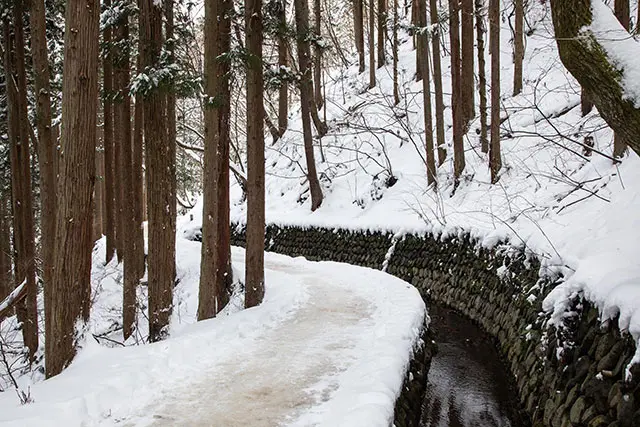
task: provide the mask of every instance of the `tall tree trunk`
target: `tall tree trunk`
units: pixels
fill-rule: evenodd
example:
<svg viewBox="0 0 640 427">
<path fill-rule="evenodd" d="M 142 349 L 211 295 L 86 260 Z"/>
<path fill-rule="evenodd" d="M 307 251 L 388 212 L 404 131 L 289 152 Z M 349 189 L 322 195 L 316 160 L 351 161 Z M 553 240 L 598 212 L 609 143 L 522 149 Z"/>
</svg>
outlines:
<svg viewBox="0 0 640 427">
<path fill-rule="evenodd" d="M 398 0 L 393 0 L 393 67 L 393 85 L 394 105 L 398 105 L 400 101 L 399 89 L 398 74 L 398 51 L 399 47 L 398 34 Z"/>
<path fill-rule="evenodd" d="M 26 281 L 27 293 L 26 299 L 17 306 L 18 319 L 23 323 L 22 328 L 24 344 L 29 350 L 29 361 L 33 362 L 38 346 L 37 300 L 37 290 L 35 276 L 35 241 L 32 202 L 29 138 L 28 128 L 27 95 L 25 60 L 25 50 L 23 20 L 24 7 L 23 0 L 16 0 L 13 5 L 13 33 L 9 34 L 8 28 L 5 40 L 8 44 L 5 54 L 8 56 L 5 67 L 9 82 L 7 100 L 9 120 L 9 138 L 11 145 L 11 161 L 14 229 L 16 278 L 16 287 Z"/>
<path fill-rule="evenodd" d="M 461 91 L 463 114 L 463 126 L 465 134 L 468 128 L 469 122 L 475 117 L 475 104 L 474 53 L 474 27 L 473 23 L 474 9 L 474 0 L 461 0 L 461 83 Z"/>
<path fill-rule="evenodd" d="M 57 194 L 54 268 L 52 284 L 51 339 L 46 341 L 46 377 L 57 375 L 70 363 L 75 354 L 76 327 L 79 321 L 86 322 L 90 297 L 90 275 L 91 253 L 90 239 L 92 211 L 92 197 L 95 178 L 95 154 L 98 87 L 98 50 L 100 5 L 98 0 L 67 0 L 66 5 L 65 27 L 74 31 L 65 31 L 64 54 L 61 153 Z"/>
<path fill-rule="evenodd" d="M 520 94 L 522 90 L 523 78 L 524 39 L 524 0 L 514 0 L 515 18 L 514 45 L 514 73 L 513 96 Z"/>
<path fill-rule="evenodd" d="M 45 300 L 50 300 L 50 287 L 53 263 L 55 226 L 56 176 L 54 156 L 56 152 L 55 142 L 52 132 L 52 122 L 50 76 L 46 33 L 45 10 L 44 0 L 31 0 L 31 45 L 34 74 L 36 101 L 36 125 L 38 133 L 38 158 L 40 181 L 41 215 L 41 246 Z M 48 334 L 50 320 L 49 305 L 45 305 L 45 334 Z"/>
<path fill-rule="evenodd" d="M 307 176 L 311 198 L 311 210 L 314 211 L 321 205 L 323 199 L 323 195 L 317 175 L 309 115 L 313 109 L 313 99 L 310 64 L 310 52 L 309 43 L 307 39 L 301 35 L 307 34 L 309 30 L 308 7 L 306 0 L 294 0 L 298 52 L 299 69 L 302 76 L 300 81 L 301 103 L 301 109 L 303 129 L 303 134 L 307 167 Z"/>
<path fill-rule="evenodd" d="M 377 48 L 378 64 L 378 68 L 382 67 L 386 64 L 385 41 L 387 33 L 386 27 L 387 21 L 387 7 L 386 0 L 378 0 L 378 8 L 377 12 L 378 24 L 378 43 Z"/>
<path fill-rule="evenodd" d="M 365 70 L 365 62 L 364 39 L 364 0 L 354 0 L 354 28 L 355 44 L 358 55 L 359 73 L 363 73 Z"/>
<path fill-rule="evenodd" d="M 278 38 L 278 62 L 280 71 L 288 66 L 288 58 L 286 32 L 286 0 L 280 0 L 276 2 L 278 6 L 277 13 L 277 18 L 279 23 Z M 278 119 L 278 130 L 280 136 L 284 134 L 288 126 L 288 84 L 286 81 L 281 83 L 279 90 Z"/>
<path fill-rule="evenodd" d="M 461 72 L 460 43 L 460 31 L 459 8 L 458 0 L 449 0 L 450 22 L 451 67 L 452 81 L 452 110 L 453 132 L 454 164 L 454 177 L 457 185 L 460 177 L 465 167 L 464 147 L 463 143 L 464 109 L 462 95 Z"/>
<path fill-rule="evenodd" d="M 478 90 L 479 94 L 480 124 L 480 135 L 481 149 L 483 153 L 489 153 L 487 115 L 486 75 L 485 54 L 485 47 L 484 35 L 486 31 L 484 20 L 484 0 L 475 0 L 476 26 L 477 47 L 478 65 L 478 75 L 479 83 Z"/>
<path fill-rule="evenodd" d="M 491 183 L 496 183 L 499 178 L 498 174 L 502 165 L 500 147 L 500 0 L 490 0 L 489 5 L 490 41 L 491 67 L 491 135 L 489 155 L 491 178 Z"/>
<path fill-rule="evenodd" d="M 314 97 L 316 106 L 318 110 L 322 108 L 323 104 L 322 87 L 322 50 L 319 43 L 321 36 L 321 0 L 314 0 L 314 33 L 317 40 L 314 44 Z"/>
<path fill-rule="evenodd" d="M 228 216 L 224 216 L 224 208 L 229 209 L 229 195 L 223 187 L 228 186 L 228 174 L 225 183 L 220 181 L 225 172 L 221 170 L 228 160 L 230 96 L 229 77 L 229 63 L 223 58 L 230 48 L 230 40 L 229 36 L 230 24 L 229 16 L 233 8 L 232 1 L 205 0 L 205 93 L 216 102 L 206 105 L 204 110 L 205 126 L 204 178 L 203 188 L 204 198 L 202 234 L 203 233 L 198 313 L 198 319 L 202 320 L 214 317 L 227 304 L 229 296 L 227 283 L 231 278 L 231 274 L 228 249 L 229 242 L 224 232 L 229 229 Z M 262 98 L 259 103 L 262 107 Z M 228 162 L 226 168 L 228 172 Z"/>
<path fill-rule="evenodd" d="M 144 118 L 148 215 L 148 280 L 149 340 L 153 342 L 163 339 L 166 335 L 172 308 L 172 293 L 175 277 L 175 217 L 171 215 L 172 210 L 171 205 L 177 203 L 172 196 L 172 181 L 176 178 L 172 175 L 175 166 L 171 154 L 170 142 L 168 136 L 166 110 L 166 96 L 162 88 L 154 87 L 149 90 L 144 100 Z M 143 51 L 143 67 L 158 67 L 163 44 L 162 31 L 162 6 L 153 0 L 141 0 L 141 12 L 143 19 L 143 24 L 141 28 L 141 40 Z"/>
<path fill-rule="evenodd" d="M 423 32 L 417 36 L 417 49 L 423 53 L 422 58 L 420 62 L 423 87 L 424 119 L 426 165 L 427 179 L 428 185 L 432 185 L 436 183 L 436 172 L 435 159 L 433 145 L 433 131 L 430 84 L 429 57 L 429 45 L 427 32 Z M 417 8 L 418 12 L 418 25 L 421 27 L 426 27 L 427 21 L 426 0 L 417 0 L 418 4 Z"/>
<path fill-rule="evenodd" d="M 374 42 L 375 38 L 375 12 L 374 8 L 375 0 L 369 0 L 369 10 L 368 8 L 369 16 L 369 33 L 368 37 L 369 53 L 369 89 L 373 88 L 376 84 L 375 63 L 375 46 Z"/>
<path fill-rule="evenodd" d="M 264 296 L 264 248 L 265 226 L 265 166 L 263 116 L 263 102 L 262 45 L 263 40 L 262 31 L 262 23 L 261 0 L 245 0 L 246 47 L 248 51 L 247 70 L 247 115 L 254 119 L 247 121 L 247 215 L 246 244 L 245 307 L 249 308 L 260 304 Z M 319 31 L 319 0 L 315 0 L 316 10 L 316 31 Z M 321 98 L 316 97 L 316 101 Z"/>
<path fill-rule="evenodd" d="M 134 116 L 133 146 L 132 149 L 132 185 L 133 195 L 132 204 L 134 225 L 132 229 L 133 249 L 132 262 L 134 263 L 137 280 L 144 276 L 145 268 L 144 238 L 143 234 L 144 208 L 144 196 L 143 192 L 144 178 L 142 169 L 144 132 L 143 127 L 143 96 L 139 93 L 135 95 Z M 140 50 L 136 57 L 136 68 L 138 73 L 142 72 L 142 60 Z"/>
<path fill-rule="evenodd" d="M 173 228 L 175 233 L 175 223 L 177 216 L 177 191 L 176 168 L 176 141 L 177 135 L 176 112 L 176 94 L 173 84 L 167 92 L 166 105 L 167 149 L 167 153 L 169 162 L 167 163 L 168 179 L 170 186 L 170 193 L 168 196 L 171 201 L 168 205 L 170 218 L 173 218 Z M 175 0 L 164 0 L 165 24 L 166 48 L 169 55 L 169 62 L 175 63 L 174 9 L 175 5 Z M 228 163 L 228 144 L 226 151 L 226 158 Z M 228 183 L 228 167 L 226 170 L 226 179 Z M 226 109 L 230 112 L 230 106 Z"/>
<path fill-rule="evenodd" d="M 440 23 L 438 13 L 438 0 L 430 0 L 430 20 L 434 30 L 431 35 L 432 54 L 434 74 L 433 78 L 434 82 L 435 100 L 436 136 L 438 151 L 438 164 L 442 165 L 446 159 L 446 146 L 444 124 L 444 105 L 442 83 L 441 56 L 440 55 Z"/>
<path fill-rule="evenodd" d="M 131 99 L 129 93 L 130 71 L 129 16 L 126 11 L 117 23 L 115 30 L 115 36 L 116 42 L 119 47 L 114 66 L 114 84 L 117 95 L 114 113 L 114 138 L 116 145 L 119 149 L 119 156 L 117 160 L 121 195 L 119 219 L 123 233 L 121 240 L 124 267 L 123 290 L 123 335 L 125 340 L 132 334 L 135 323 L 136 307 L 136 289 L 138 280 L 133 248 L 133 230 L 135 226 L 133 215 L 133 203 L 134 193 L 133 189 L 131 107 Z"/>
<path fill-rule="evenodd" d="M 117 243 L 117 228 L 116 223 L 117 219 L 116 190 L 116 174 L 115 166 L 116 162 L 114 141 L 113 120 L 113 63 L 111 43 L 112 43 L 112 29 L 109 25 L 104 31 L 103 36 L 106 51 L 104 52 L 103 63 L 103 110 L 104 120 L 103 139 L 105 158 L 105 195 L 106 201 L 105 205 L 106 235 L 106 262 L 109 262 L 113 257 L 116 251 Z M 108 9 L 111 5 L 111 0 L 105 0 L 105 5 Z"/>
<path fill-rule="evenodd" d="M 104 209 L 104 152 L 102 144 L 102 126 L 98 126 L 97 131 L 97 139 L 95 159 L 95 165 L 96 181 L 94 187 L 94 196 L 93 241 L 94 242 L 100 239 L 103 233 Z"/>
<path fill-rule="evenodd" d="M 618 20 L 625 29 L 629 32 L 630 26 L 630 15 L 629 0 L 615 0 L 614 5 L 614 11 L 616 16 Z M 614 132 L 614 142 L 613 155 L 615 158 L 619 158 L 623 157 L 627 149 L 627 145 L 622 137 L 616 132 Z"/>
<path fill-rule="evenodd" d="M 11 289 L 12 278 L 11 271 L 11 249 L 10 210 L 8 202 L 9 198 L 3 194 L 0 198 L 0 300 L 3 300 L 9 293 Z"/>
</svg>

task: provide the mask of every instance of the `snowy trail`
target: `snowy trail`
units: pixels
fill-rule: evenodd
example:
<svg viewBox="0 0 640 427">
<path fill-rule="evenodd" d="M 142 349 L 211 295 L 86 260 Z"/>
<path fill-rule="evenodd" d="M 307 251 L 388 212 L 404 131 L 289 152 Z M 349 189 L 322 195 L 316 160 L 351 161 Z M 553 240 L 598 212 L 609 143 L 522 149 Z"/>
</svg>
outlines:
<svg viewBox="0 0 640 427">
<path fill-rule="evenodd" d="M 254 345 L 243 353 L 231 355 L 217 364 L 211 371 L 202 373 L 202 377 L 197 383 L 185 384 L 167 397 L 166 401 L 145 409 L 153 419 L 148 425 L 157 427 L 182 425 L 195 426 L 275 426 L 294 418 L 304 409 L 328 397 L 327 393 L 337 388 L 335 374 L 346 369 L 344 353 L 354 349 L 353 326 L 371 325 L 371 303 L 349 289 L 349 282 L 336 281 L 334 277 L 326 281 L 320 279 L 319 272 L 312 269 L 277 263 L 269 263 L 266 268 L 297 276 L 300 284 L 309 290 L 309 298 L 296 314 L 255 341 Z M 324 378 L 328 380 L 320 394 L 310 392 L 310 388 Z M 123 424 L 133 426 L 143 425 L 138 421 Z"/>
</svg>

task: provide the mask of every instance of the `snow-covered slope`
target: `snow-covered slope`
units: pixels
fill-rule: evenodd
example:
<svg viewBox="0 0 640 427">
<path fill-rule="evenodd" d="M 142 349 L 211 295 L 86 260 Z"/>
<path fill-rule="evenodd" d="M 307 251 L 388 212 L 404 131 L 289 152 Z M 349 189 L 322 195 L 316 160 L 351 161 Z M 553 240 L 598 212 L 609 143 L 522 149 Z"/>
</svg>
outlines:
<svg viewBox="0 0 640 427">
<path fill-rule="evenodd" d="M 502 149 L 503 167 L 498 184 L 490 185 L 487 155 L 480 152 L 478 119 L 473 121 L 465 140 L 467 166 L 461 183 L 454 193 L 451 148 L 446 162 L 438 170 L 438 190 L 427 188 L 424 160 L 422 84 L 414 81 L 415 55 L 410 38 L 403 36 L 400 55 L 401 103 L 393 107 L 391 65 L 377 70 L 378 86 L 368 91 L 368 72 L 358 75 L 356 67 L 331 73 L 327 81 L 327 118 L 331 131 L 314 150 L 325 197 L 322 206 L 312 214 L 305 175 L 306 168 L 298 112 L 292 112 L 291 127 L 282 139 L 267 149 L 267 221 L 272 223 L 402 231 L 457 233 L 461 228 L 479 237 L 489 247 L 502 238 L 527 248 L 543 259 L 543 274 L 561 275 L 567 280 L 545 301 L 545 309 L 556 309 L 556 321 L 563 313 L 569 297 L 582 293 L 597 304 L 606 318 L 621 313 L 620 326 L 640 339 L 640 264 L 636 262 L 640 233 L 640 158 L 631 151 L 618 166 L 611 160 L 613 134 L 595 110 L 583 118 L 580 109 L 580 87 L 559 61 L 548 2 L 530 2 L 528 12 L 523 94 L 511 98 L 513 64 L 509 19 L 503 19 L 501 37 Z M 247 211 L 238 186 L 233 187 L 232 218 L 243 223 Z M 445 105 L 450 106 L 450 78 L 448 58 L 444 60 Z M 587 156 L 582 145 L 592 140 L 595 152 Z M 444 115 L 449 126 L 451 112 L 448 107 Z M 446 135 L 449 145 L 452 134 L 448 125 Z"/>
<path fill-rule="evenodd" d="M 200 248 L 200 243 L 177 239 L 180 283 L 176 289 L 170 339 L 155 344 L 109 348 L 98 344 L 90 334 L 72 365 L 56 378 L 30 385 L 32 403 L 21 406 L 15 393 L 0 393 L 0 425 L 21 427 L 118 425 L 133 426 L 259 426 L 291 425 L 386 427 L 392 422 L 395 400 L 399 394 L 413 348 L 420 340 L 419 334 L 426 316 L 425 305 L 416 289 L 401 280 L 378 271 L 336 263 L 316 263 L 275 254 L 266 254 L 266 296 L 263 305 L 238 312 L 237 305 L 242 303 L 239 295 L 220 317 L 195 324 Z M 117 338 L 118 333 L 103 334 L 110 323 L 109 316 L 118 310 L 122 291 L 117 282 L 118 268 L 100 272 L 104 254 L 100 250 L 95 253 L 94 272 L 97 286 L 89 333 L 104 338 Z M 234 247 L 233 260 L 237 279 L 241 279 L 244 268 L 244 250 Z M 145 322 L 140 319 L 141 334 Z"/>
</svg>

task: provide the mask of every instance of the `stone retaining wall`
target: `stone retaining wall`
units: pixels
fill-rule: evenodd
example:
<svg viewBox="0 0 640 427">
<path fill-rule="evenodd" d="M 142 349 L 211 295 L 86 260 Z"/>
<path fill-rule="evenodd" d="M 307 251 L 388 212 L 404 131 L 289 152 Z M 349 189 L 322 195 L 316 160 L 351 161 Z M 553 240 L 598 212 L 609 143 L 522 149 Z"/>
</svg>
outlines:
<svg viewBox="0 0 640 427">
<path fill-rule="evenodd" d="M 311 260 L 332 260 L 379 269 L 386 264 L 388 272 L 411 283 L 419 289 L 425 299 L 432 298 L 473 319 L 494 338 L 507 366 L 512 374 L 523 409 L 531 420 L 532 426 L 572 427 L 640 427 L 640 368 L 632 367 L 632 381 L 624 382 L 625 368 L 636 350 L 632 339 L 621 334 L 615 321 L 601 325 L 597 310 L 581 299 L 574 302 L 576 315 L 567 321 L 567 327 L 560 330 L 546 327 L 546 316 L 540 314 L 542 300 L 555 285 L 538 277 L 539 261 L 527 257 L 519 250 L 502 244 L 491 250 L 481 248 L 467 235 L 443 239 L 432 236 L 406 235 L 396 240 L 391 233 L 330 229 L 269 226 L 266 235 L 266 250 L 294 256 L 303 256 Z M 231 244 L 244 246 L 244 230 L 235 226 Z M 407 414 L 415 404 L 402 403 L 401 397 L 397 417 L 408 420 Z M 403 421 L 397 425 L 416 425 Z"/>
</svg>

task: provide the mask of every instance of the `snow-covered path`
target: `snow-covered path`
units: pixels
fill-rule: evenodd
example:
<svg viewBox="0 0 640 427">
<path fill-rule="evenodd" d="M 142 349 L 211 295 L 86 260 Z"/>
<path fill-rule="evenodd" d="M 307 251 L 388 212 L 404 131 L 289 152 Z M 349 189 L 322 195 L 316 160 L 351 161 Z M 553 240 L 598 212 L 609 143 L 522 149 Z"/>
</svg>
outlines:
<svg viewBox="0 0 640 427">
<path fill-rule="evenodd" d="M 122 348 L 105 348 L 89 340 L 72 365 L 56 378 L 32 385 L 30 393 L 35 402 L 21 407 L 13 394 L 0 393 L 0 426 L 206 426 L 217 427 L 248 426 L 311 426 L 388 427 L 392 421 L 395 401 L 401 389 L 403 378 L 426 315 L 425 306 L 417 290 L 403 281 L 379 271 L 337 263 L 315 262 L 266 253 L 266 293 L 263 305 L 192 325 L 196 305 L 198 258 L 186 255 L 199 253 L 199 244 L 180 239 L 182 281 L 173 299 L 179 301 L 173 319 L 181 318 L 183 323 L 172 326 L 171 338 L 160 343 Z M 233 262 L 236 273 L 244 270 L 244 250 L 233 248 Z"/>
</svg>

